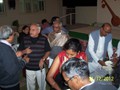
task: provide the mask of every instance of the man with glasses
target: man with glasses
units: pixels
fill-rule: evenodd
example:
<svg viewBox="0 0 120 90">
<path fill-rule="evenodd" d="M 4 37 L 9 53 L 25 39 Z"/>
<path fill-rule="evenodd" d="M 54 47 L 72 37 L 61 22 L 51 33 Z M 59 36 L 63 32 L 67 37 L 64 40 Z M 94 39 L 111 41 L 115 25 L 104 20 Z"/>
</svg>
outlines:
<svg viewBox="0 0 120 90">
<path fill-rule="evenodd" d="M 49 57 L 49 68 L 51 66 L 52 62 L 59 52 L 62 51 L 62 47 L 69 38 L 69 35 L 62 30 L 62 23 L 60 22 L 54 22 L 53 25 L 53 31 L 48 34 L 48 40 L 50 44 L 51 48 L 51 51 Z"/>
<path fill-rule="evenodd" d="M 99 77 L 103 77 L 110 73 L 112 70 L 112 65 L 108 65 L 111 66 L 109 70 L 106 70 L 107 66 L 105 63 L 104 59 L 106 58 L 108 52 L 108 56 L 110 60 L 111 59 L 113 54 L 112 42 L 112 38 L 111 29 L 112 29 L 110 24 L 108 23 L 104 23 L 100 29 L 94 31 L 89 34 L 88 47 L 87 45 L 86 53 L 88 57 L 88 64 L 90 72 L 90 75 L 95 78 Z M 111 64 L 113 63 L 111 62 L 110 62 Z M 104 66 L 105 68 L 103 68 Z"/>
<path fill-rule="evenodd" d="M 88 65 L 85 61 L 85 60 L 80 59 L 76 58 L 71 58 L 71 59 L 65 62 L 62 67 L 61 71 L 64 79 L 68 85 L 71 89 L 72 90 L 118 90 L 112 85 L 108 84 L 106 85 L 99 82 L 91 81 L 89 78 L 89 72 Z"/>
<path fill-rule="evenodd" d="M 54 30 L 53 25 L 55 22 L 61 22 L 60 19 L 61 18 L 57 16 L 53 16 L 51 19 L 50 26 L 42 30 L 41 34 L 47 37 L 49 33 L 53 32 L 54 31 L 53 28 Z M 68 33 L 68 30 L 67 29 L 63 27 L 63 24 L 62 27 L 61 27 L 64 32 L 67 33 Z"/>
</svg>

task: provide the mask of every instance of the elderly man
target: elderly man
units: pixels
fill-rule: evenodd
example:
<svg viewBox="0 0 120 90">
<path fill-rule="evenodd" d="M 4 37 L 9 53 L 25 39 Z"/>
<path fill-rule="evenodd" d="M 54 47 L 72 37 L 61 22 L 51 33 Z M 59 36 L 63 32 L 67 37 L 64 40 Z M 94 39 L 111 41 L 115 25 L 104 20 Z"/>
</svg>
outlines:
<svg viewBox="0 0 120 90">
<path fill-rule="evenodd" d="M 39 85 L 39 90 L 46 90 L 46 80 L 45 82 L 46 75 L 46 71 L 44 65 L 44 63 L 49 54 L 50 50 L 51 50 L 50 46 L 46 37 L 40 35 L 40 33 L 41 27 L 37 24 L 31 24 L 30 27 L 30 35 L 29 35 L 25 37 L 24 37 L 23 41 L 20 45 L 18 49 L 19 50 L 20 50 L 24 53 L 22 54 L 27 54 L 27 55 L 30 59 L 29 63 L 26 64 L 26 72 L 27 86 L 27 90 L 35 90 L 35 86 L 36 80 L 37 78 L 38 87 Z"/>
<path fill-rule="evenodd" d="M 110 66 L 111 70 L 107 67 L 105 66 L 107 66 L 104 60 L 106 57 L 108 52 L 109 59 L 111 59 L 113 54 L 112 41 L 111 29 L 112 29 L 110 24 L 108 23 L 104 23 L 100 29 L 94 31 L 89 34 L 88 47 L 87 45 L 86 53 L 88 57 L 88 62 L 90 73 L 91 76 L 95 78 L 101 76 L 99 77 L 103 77 L 107 75 L 108 73 L 109 75 L 109 71 L 112 71 L 112 66 L 111 68 Z"/>
<path fill-rule="evenodd" d="M 52 48 L 50 54 L 49 58 L 50 62 L 49 68 L 50 67 L 53 60 L 62 49 L 62 47 L 68 39 L 69 38 L 68 34 L 65 33 L 62 29 L 62 23 L 60 22 L 54 22 L 53 25 L 53 31 L 52 32 L 48 34 L 48 38 L 51 48 Z"/>
<path fill-rule="evenodd" d="M 91 80 L 89 78 L 89 72 L 88 65 L 85 61 L 85 60 L 80 59 L 76 58 L 71 58 L 71 59 L 65 62 L 62 67 L 61 71 L 65 81 L 68 86 L 73 90 L 118 90 L 112 85 L 108 84 L 106 85 L 99 82 L 92 81 L 91 83 Z"/>
<path fill-rule="evenodd" d="M 14 33 L 11 27 L 7 25 L 3 25 L 5 26 L 1 26 L 0 29 L 0 90 L 20 90 L 19 84 L 19 80 L 20 70 L 21 70 L 24 65 L 25 67 L 25 61 L 23 61 L 23 60 L 19 58 L 18 60 L 18 56 L 19 57 L 23 54 L 20 52 L 15 53 L 15 52 L 12 47 L 11 44 L 14 38 Z M 25 59 L 28 60 L 28 58 Z"/>
<path fill-rule="evenodd" d="M 60 22 L 60 17 L 56 16 L 53 16 L 51 19 L 50 26 L 42 30 L 41 34 L 43 35 L 47 35 L 46 36 L 50 33 L 53 32 L 53 23 L 56 22 Z M 68 33 L 68 30 L 66 29 L 62 26 L 62 30 L 67 33 Z"/>
</svg>

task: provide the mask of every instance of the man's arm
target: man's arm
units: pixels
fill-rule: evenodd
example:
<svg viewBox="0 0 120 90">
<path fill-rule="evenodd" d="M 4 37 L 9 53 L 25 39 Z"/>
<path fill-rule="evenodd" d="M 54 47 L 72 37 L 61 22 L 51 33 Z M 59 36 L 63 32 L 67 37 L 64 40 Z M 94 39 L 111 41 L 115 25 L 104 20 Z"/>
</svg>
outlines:
<svg viewBox="0 0 120 90">
<path fill-rule="evenodd" d="M 31 47 L 25 48 L 24 41 L 25 40 L 22 40 L 17 50 L 20 51 L 21 51 L 22 55 L 21 56 L 25 54 L 29 54 L 33 51 L 29 48 Z"/>
<path fill-rule="evenodd" d="M 50 53 L 51 48 L 50 47 L 48 40 L 46 38 L 45 43 L 45 54 L 41 59 L 39 63 L 39 67 L 42 69 L 45 61 L 48 57 Z"/>
<path fill-rule="evenodd" d="M 113 53 L 113 51 L 112 40 L 108 43 L 108 49 L 107 47 L 108 55 L 109 59 L 112 59 Z"/>
<path fill-rule="evenodd" d="M 94 41 L 91 35 L 89 35 L 88 45 L 88 49 L 94 61 L 97 62 L 99 61 L 99 59 L 94 51 L 94 44 L 95 46 Z"/>
<path fill-rule="evenodd" d="M 117 49 L 116 54 L 117 52 L 117 57 L 120 57 L 120 40 L 117 47 Z"/>
</svg>

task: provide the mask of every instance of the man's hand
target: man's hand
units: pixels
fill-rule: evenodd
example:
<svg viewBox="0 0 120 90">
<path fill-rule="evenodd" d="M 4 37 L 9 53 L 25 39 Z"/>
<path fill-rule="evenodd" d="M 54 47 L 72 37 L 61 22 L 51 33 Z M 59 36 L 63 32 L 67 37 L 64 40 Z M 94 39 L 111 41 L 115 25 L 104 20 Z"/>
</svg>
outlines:
<svg viewBox="0 0 120 90">
<path fill-rule="evenodd" d="M 98 63 L 103 66 L 106 66 L 105 62 L 101 60 L 99 60 Z"/>
<path fill-rule="evenodd" d="M 111 56 L 114 58 L 118 57 L 117 56 L 117 53 L 115 53 Z"/>
<path fill-rule="evenodd" d="M 39 66 L 41 70 L 42 70 L 42 69 L 44 65 L 44 59 L 41 59 L 39 63 Z"/>
<path fill-rule="evenodd" d="M 30 57 L 29 59 L 27 55 L 26 55 L 22 58 L 28 63 L 30 59 Z"/>
<path fill-rule="evenodd" d="M 29 47 L 24 50 L 23 51 L 24 54 L 29 54 L 33 51 L 29 48 L 31 47 Z"/>
<path fill-rule="evenodd" d="M 21 57 L 23 55 L 21 51 L 17 51 L 16 54 L 17 57 Z"/>
</svg>

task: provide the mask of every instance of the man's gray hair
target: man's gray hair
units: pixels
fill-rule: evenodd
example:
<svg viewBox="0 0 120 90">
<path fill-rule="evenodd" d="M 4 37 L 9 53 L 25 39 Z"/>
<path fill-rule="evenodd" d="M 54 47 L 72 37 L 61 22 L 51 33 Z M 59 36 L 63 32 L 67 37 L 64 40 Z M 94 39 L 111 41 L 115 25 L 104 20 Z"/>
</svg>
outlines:
<svg viewBox="0 0 120 90">
<path fill-rule="evenodd" d="M 41 30 L 41 26 L 38 24 L 35 25 L 38 27 L 38 30 Z"/>
<path fill-rule="evenodd" d="M 76 75 L 80 76 L 82 79 L 90 77 L 89 76 L 89 71 L 87 62 L 85 62 L 85 60 L 77 58 L 72 58 L 70 59 L 63 64 L 61 70 L 61 72 L 65 72 L 68 78 L 69 77 L 70 78 Z"/>
<path fill-rule="evenodd" d="M 40 24 L 34 23 L 33 22 L 30 26 L 30 27 L 34 25 L 35 25 L 38 29 L 40 32 L 41 28 Z"/>
<path fill-rule="evenodd" d="M 1 40 L 5 40 L 9 38 L 9 35 L 10 37 L 13 33 L 13 31 L 11 27 L 7 25 L 4 25 L 0 27 L 0 38 Z"/>
</svg>

